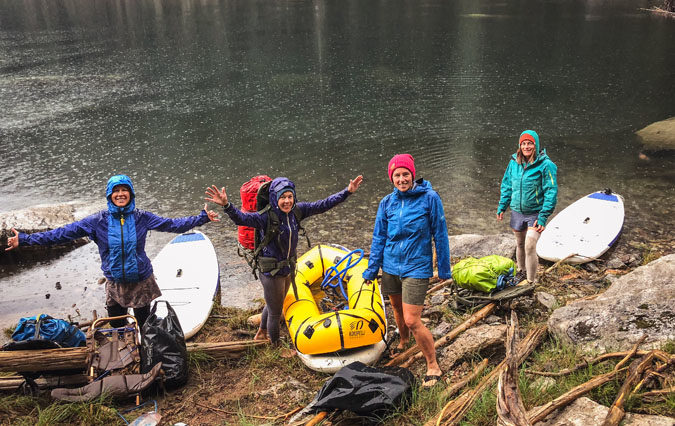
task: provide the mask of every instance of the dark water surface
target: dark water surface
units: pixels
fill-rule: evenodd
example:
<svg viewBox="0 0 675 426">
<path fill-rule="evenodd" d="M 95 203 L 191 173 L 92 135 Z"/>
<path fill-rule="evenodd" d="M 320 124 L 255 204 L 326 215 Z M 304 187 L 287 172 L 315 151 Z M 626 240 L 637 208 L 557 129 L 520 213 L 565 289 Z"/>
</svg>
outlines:
<svg viewBox="0 0 675 426">
<path fill-rule="evenodd" d="M 212 183 L 225 186 L 238 204 L 238 187 L 253 174 L 285 175 L 297 182 L 299 198 L 310 201 L 339 190 L 360 172 L 366 177 L 362 189 L 343 206 L 306 224 L 313 240 L 368 248 L 378 200 L 392 189 L 384 170 L 391 155 L 409 151 L 416 158 L 419 175 L 430 180 L 443 199 L 450 234 L 507 232 L 507 224 L 494 221 L 501 177 L 521 131 L 529 127 L 540 132 L 542 144 L 559 167 L 559 208 L 592 191 L 609 187 L 626 197 L 626 231 L 656 238 L 672 237 L 675 191 L 674 157 L 656 155 L 649 161 L 638 160 L 640 145 L 633 132 L 646 125 L 675 115 L 675 22 L 637 10 L 652 5 L 646 1 L 441 1 L 348 1 L 0 0 L 0 212 L 41 203 L 101 199 L 109 175 L 126 172 L 135 181 L 138 207 L 168 216 L 194 214 L 203 206 L 203 188 Z M 44 293 L 60 279 L 78 287 L 79 269 L 52 262 L 31 271 L 18 270 L 0 280 L 14 295 L 4 292 L 0 310 L 8 313 L 19 300 L 33 300 L 33 312 L 45 304 Z M 228 303 L 237 302 L 240 284 L 245 286 L 245 300 L 260 292 L 234 253 L 236 228 L 229 222 L 203 227 L 217 246 Z M 149 242 L 149 253 L 154 254 L 170 237 L 155 232 Z M 94 272 L 83 275 L 88 284 L 99 276 Z M 29 274 L 43 276 L 42 289 Z"/>
</svg>

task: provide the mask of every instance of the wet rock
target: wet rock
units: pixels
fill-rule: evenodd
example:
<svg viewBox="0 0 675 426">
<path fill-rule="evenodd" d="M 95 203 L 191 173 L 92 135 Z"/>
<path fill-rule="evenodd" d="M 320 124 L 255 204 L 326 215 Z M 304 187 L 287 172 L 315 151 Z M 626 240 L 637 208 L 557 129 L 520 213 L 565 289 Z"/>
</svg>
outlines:
<svg viewBox="0 0 675 426">
<path fill-rule="evenodd" d="M 489 255 L 496 254 L 510 258 L 514 258 L 516 245 L 514 235 L 509 233 L 489 235 L 467 234 L 453 236 L 449 236 L 450 247 L 452 257 L 457 258 L 474 257 L 478 258 Z"/>
<path fill-rule="evenodd" d="M 594 262 L 589 262 L 585 264 L 584 263 L 583 267 L 590 272 L 596 273 L 599 272 L 599 268 L 596 266 Z"/>
<path fill-rule="evenodd" d="M 625 267 L 626 266 L 624 262 L 621 259 L 617 258 L 611 258 L 606 262 L 605 266 L 610 269 L 620 269 Z"/>
<path fill-rule="evenodd" d="M 672 302 L 675 298 L 675 253 L 658 259 L 627 274 L 618 278 L 611 278 L 612 284 L 605 292 L 593 300 L 581 300 L 555 310 L 548 321 L 549 330 L 559 338 L 568 342 L 581 345 L 587 350 L 628 350 L 646 333 L 647 339 L 640 349 L 659 348 L 665 341 L 675 339 L 675 306 Z"/>
<path fill-rule="evenodd" d="M 38 205 L 24 209 L 0 213 L 0 232 L 4 238 L 11 233 L 11 227 L 26 233 L 41 232 L 57 228 L 81 219 L 98 211 L 106 207 L 104 203 L 87 203 L 74 201 L 61 204 L 50 204 Z"/>
<path fill-rule="evenodd" d="M 502 322 L 501 318 L 495 315 L 489 315 L 488 317 L 484 319 L 484 323 L 492 325 L 497 324 L 503 323 Z"/>
<path fill-rule="evenodd" d="M 445 321 L 443 321 L 431 331 L 434 338 L 435 339 L 437 339 L 445 335 L 453 329 L 453 325 Z"/>
<path fill-rule="evenodd" d="M 642 140 L 644 150 L 649 151 L 671 150 L 675 150 L 675 117 L 671 117 L 671 118 L 661 121 L 653 123 L 642 129 L 636 132 L 637 136 Z"/>
<path fill-rule="evenodd" d="M 546 426 L 590 425 L 599 425 L 603 424 L 609 410 L 609 408 L 599 404 L 586 397 L 581 397 L 565 408 L 554 412 L 542 422 L 536 424 Z M 672 426 L 675 419 L 663 416 L 646 415 L 638 414 L 626 413 L 625 417 L 621 424 L 625 426 Z"/>
<path fill-rule="evenodd" d="M 52 296 L 48 293 L 46 294 L 45 295 L 45 299 L 48 299 Z"/>
<path fill-rule="evenodd" d="M 545 309 L 550 310 L 552 309 L 556 302 L 555 296 L 545 292 L 534 292 L 534 298 L 537 303 L 545 308 Z"/>
<path fill-rule="evenodd" d="M 99 284 L 100 285 L 105 283 L 106 282 L 106 278 L 104 277 L 98 279 L 97 284 Z"/>
<path fill-rule="evenodd" d="M 430 304 L 433 306 L 440 305 L 445 301 L 445 296 L 446 295 L 437 293 L 432 296 L 430 300 Z"/>
<path fill-rule="evenodd" d="M 61 290 L 62 288 L 61 284 L 60 282 L 56 282 L 55 284 L 55 288 L 58 290 Z"/>
<path fill-rule="evenodd" d="M 505 340 L 507 326 L 503 324 L 495 325 L 482 324 L 469 329 L 456 338 L 453 342 L 441 351 L 439 358 L 439 364 L 443 371 L 450 371 L 455 364 L 464 357 L 492 347 L 499 347 L 503 349 L 503 345 Z"/>
<path fill-rule="evenodd" d="M 511 300 L 510 304 L 510 308 L 518 312 L 525 313 L 529 313 L 533 310 L 535 302 L 533 298 L 528 296 L 522 296 Z"/>
</svg>

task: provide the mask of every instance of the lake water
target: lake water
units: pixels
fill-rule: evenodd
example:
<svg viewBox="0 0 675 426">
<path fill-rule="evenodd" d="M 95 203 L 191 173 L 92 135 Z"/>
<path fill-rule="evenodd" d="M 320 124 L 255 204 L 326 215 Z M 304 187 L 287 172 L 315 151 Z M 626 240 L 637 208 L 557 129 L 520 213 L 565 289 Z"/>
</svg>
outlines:
<svg viewBox="0 0 675 426">
<path fill-rule="evenodd" d="M 300 200 L 316 200 L 343 188 L 354 175 L 365 175 L 363 187 L 344 205 L 306 223 L 312 242 L 336 242 L 347 246 L 368 248 L 378 201 L 392 189 L 384 169 L 394 153 L 409 152 L 415 157 L 419 176 L 430 180 L 443 199 L 450 234 L 508 232 L 508 224 L 494 221 L 501 177 L 522 129 L 537 129 L 543 145 L 559 168 L 559 208 L 588 193 L 608 186 L 626 198 L 625 236 L 660 239 L 673 237 L 675 161 L 671 155 L 653 155 L 650 160 L 639 160 L 640 144 L 633 131 L 675 115 L 675 22 L 638 10 L 653 4 L 646 1 L 489 1 L 485 0 L 429 1 L 111 0 L 0 0 L 0 212 L 42 203 L 102 199 L 109 175 L 127 173 L 136 182 L 137 206 L 168 217 L 195 214 L 202 207 L 204 187 L 213 183 L 226 187 L 237 205 L 239 186 L 253 174 L 286 175 L 297 183 Z M 101 301 L 95 252 L 85 246 L 63 258 L 31 269 L 13 268 L 0 276 L 3 293 L 0 318 L 55 309 L 81 301 L 87 310 Z M 216 244 L 227 303 L 242 303 L 260 295 L 260 290 L 235 252 L 236 227 L 227 221 L 202 227 Z M 147 251 L 154 255 L 171 236 L 153 232 Z M 60 292 L 53 290 L 56 280 L 65 288 Z"/>
</svg>

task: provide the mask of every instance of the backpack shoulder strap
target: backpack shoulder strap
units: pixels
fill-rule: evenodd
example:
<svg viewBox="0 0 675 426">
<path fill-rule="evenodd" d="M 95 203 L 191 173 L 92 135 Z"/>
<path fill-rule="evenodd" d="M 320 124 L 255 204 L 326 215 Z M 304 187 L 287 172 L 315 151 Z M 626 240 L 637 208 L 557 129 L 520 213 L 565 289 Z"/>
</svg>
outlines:
<svg viewBox="0 0 675 426">
<path fill-rule="evenodd" d="M 295 204 L 292 210 L 293 213 L 295 217 L 297 224 L 298 224 L 299 234 L 300 235 L 304 236 L 307 242 L 308 248 L 311 247 L 311 244 L 308 236 L 304 228 L 303 226 L 302 228 L 301 222 L 303 218 L 303 216 L 302 212 L 299 207 Z"/>
</svg>

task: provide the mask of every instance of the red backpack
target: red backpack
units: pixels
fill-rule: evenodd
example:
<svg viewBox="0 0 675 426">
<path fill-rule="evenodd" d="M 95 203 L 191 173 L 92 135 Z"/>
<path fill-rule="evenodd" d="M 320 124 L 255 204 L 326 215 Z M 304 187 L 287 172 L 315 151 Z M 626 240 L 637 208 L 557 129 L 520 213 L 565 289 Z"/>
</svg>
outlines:
<svg viewBox="0 0 675 426">
<path fill-rule="evenodd" d="M 250 213 L 258 211 L 256 198 L 260 187 L 267 182 L 271 182 L 272 179 L 266 175 L 260 175 L 252 178 L 241 186 L 240 193 L 242 204 L 242 211 L 246 213 Z M 254 243 L 256 230 L 252 227 L 242 226 L 238 226 L 238 240 L 242 247 L 250 250 L 254 250 Z"/>
</svg>

